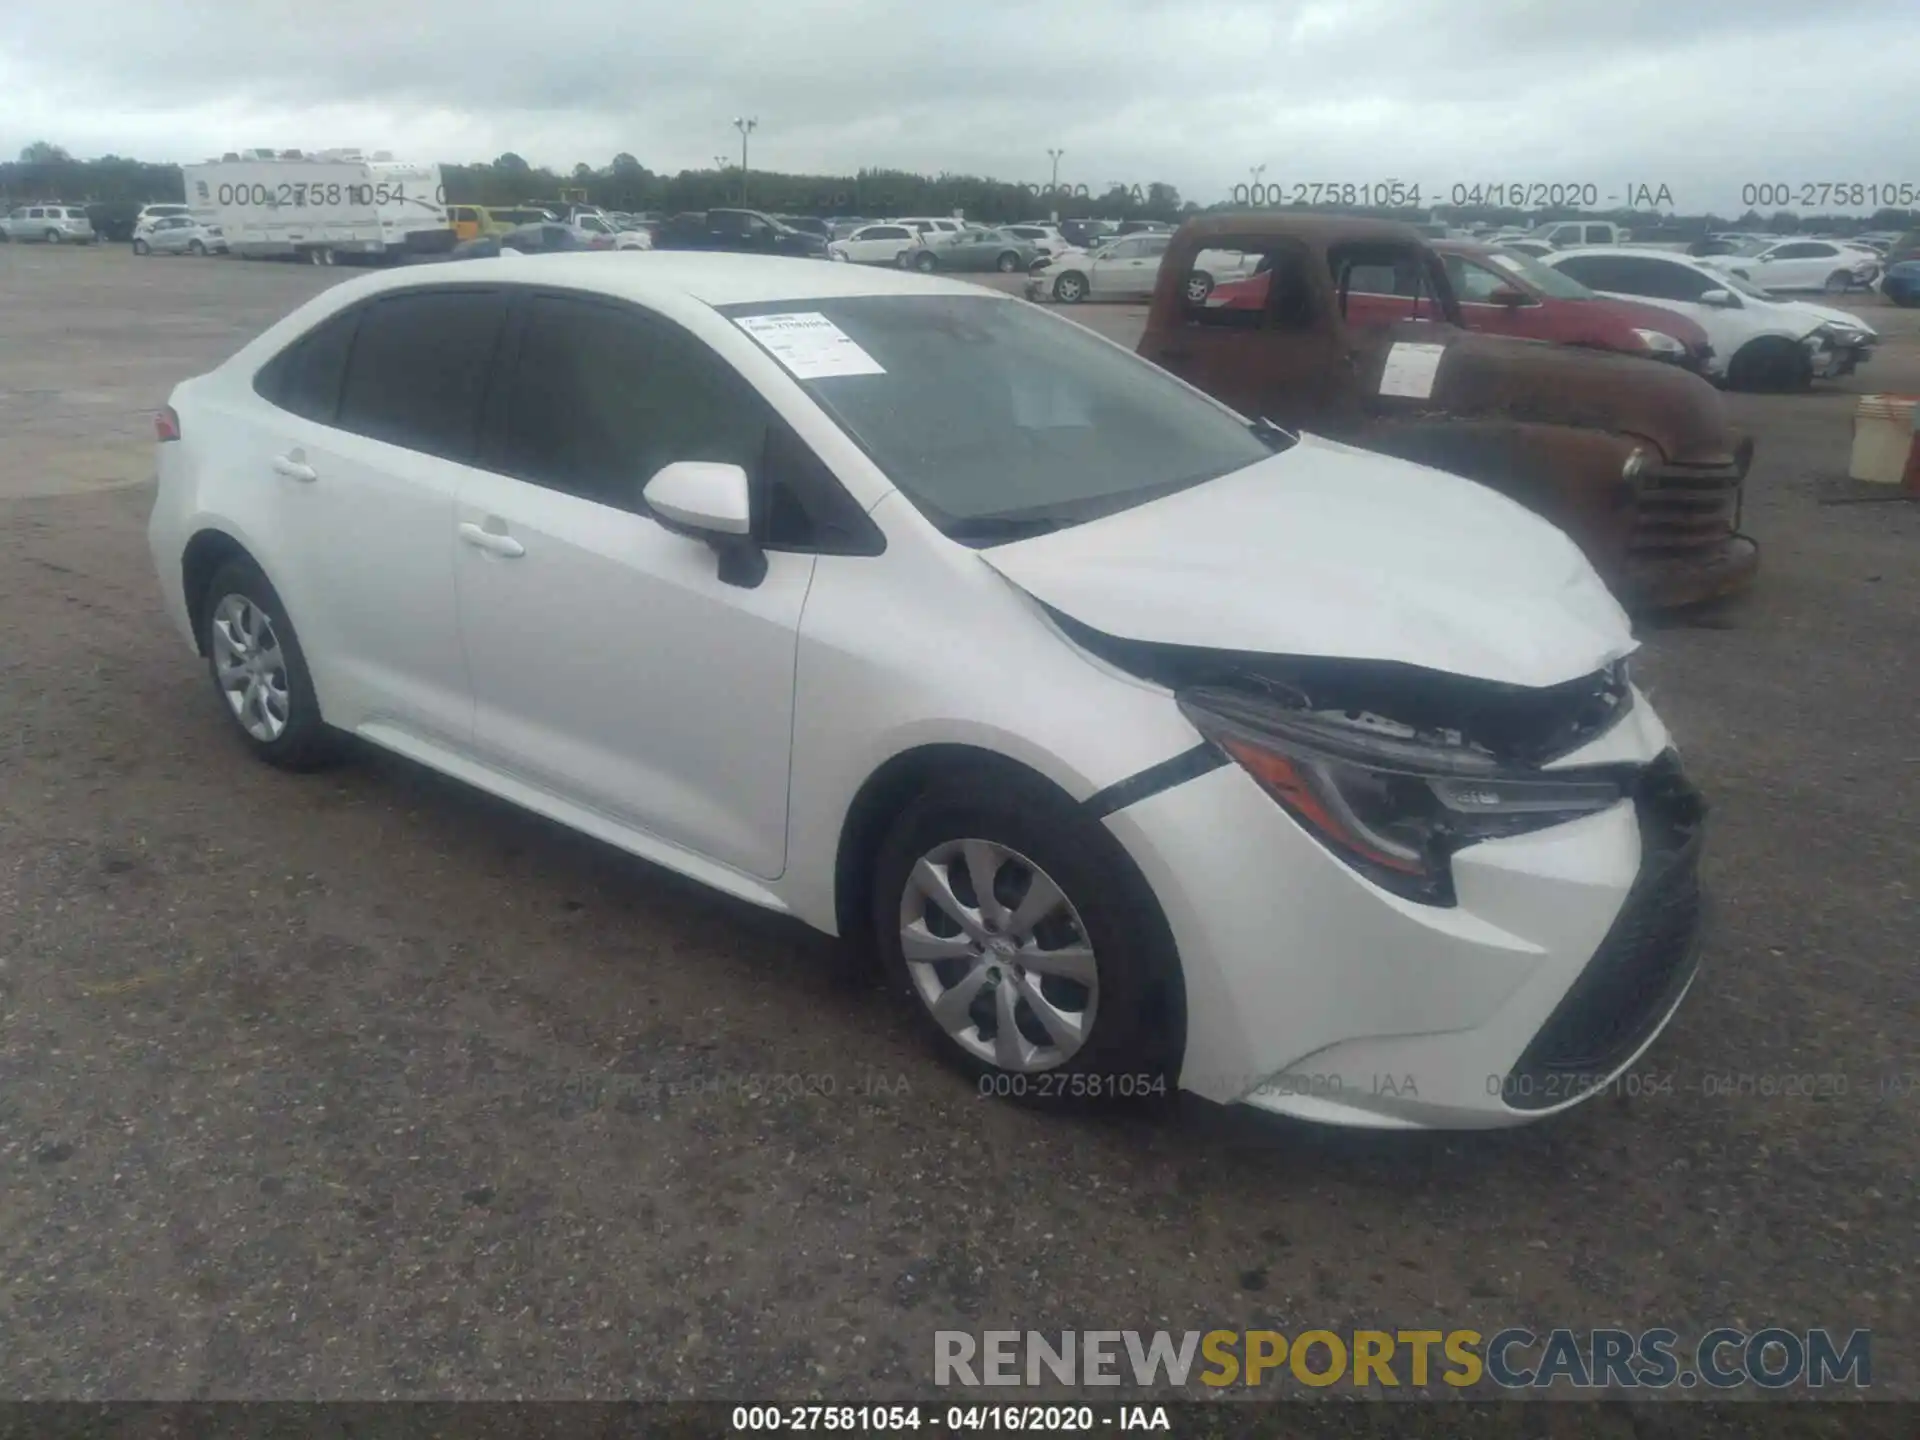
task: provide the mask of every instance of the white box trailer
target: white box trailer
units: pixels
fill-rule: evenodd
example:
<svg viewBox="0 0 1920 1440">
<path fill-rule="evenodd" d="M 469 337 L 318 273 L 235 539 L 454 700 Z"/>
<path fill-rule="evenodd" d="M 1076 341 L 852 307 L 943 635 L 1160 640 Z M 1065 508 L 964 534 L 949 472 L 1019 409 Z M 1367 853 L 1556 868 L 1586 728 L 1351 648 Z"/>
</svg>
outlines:
<svg viewBox="0 0 1920 1440">
<path fill-rule="evenodd" d="M 367 158 L 354 151 L 299 155 L 256 152 L 182 168 L 187 202 L 197 220 L 221 227 L 232 254 L 253 258 L 292 257 L 329 265 L 337 255 L 360 255 L 390 259 L 446 253 L 454 243 L 439 166 L 394 160 L 382 154 Z"/>
</svg>

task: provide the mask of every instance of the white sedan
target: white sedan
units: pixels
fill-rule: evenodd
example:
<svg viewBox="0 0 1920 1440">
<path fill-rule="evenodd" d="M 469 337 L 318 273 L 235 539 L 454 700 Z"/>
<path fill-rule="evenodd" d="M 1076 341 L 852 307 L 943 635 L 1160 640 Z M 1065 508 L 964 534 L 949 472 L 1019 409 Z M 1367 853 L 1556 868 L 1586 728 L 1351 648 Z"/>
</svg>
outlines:
<svg viewBox="0 0 1920 1440">
<path fill-rule="evenodd" d="M 919 231 L 900 223 L 876 223 L 857 228 L 846 237 L 829 243 L 828 251 L 830 259 L 865 264 L 895 266 L 903 265 L 905 255 L 921 246 L 923 242 Z"/>
<path fill-rule="evenodd" d="M 131 247 L 134 255 L 161 254 L 184 254 L 199 255 L 228 253 L 229 246 L 221 227 L 202 223 L 189 216 L 175 216 L 155 217 L 135 232 Z"/>
<path fill-rule="evenodd" d="M 876 954 L 929 1044 L 991 1092 L 1103 1099 L 1188 1091 L 1320 1121 L 1398 1128 L 1511 1125 L 1578 1104 L 1636 1060 L 1679 1006 L 1696 970 L 1702 810 L 1659 719 L 1628 678 L 1629 620 L 1567 536 L 1487 487 L 1394 459 L 1249 422 L 1108 341 L 1012 296 L 894 270 L 733 255 L 660 253 L 641 266 L 609 253 L 491 259 L 365 275 L 318 295 L 211 372 L 178 385 L 162 415 L 150 544 L 168 615 L 204 665 L 223 725 L 260 759 L 298 771 L 332 758 L 349 733 Z"/>
<path fill-rule="evenodd" d="M 1869 248 L 1842 242 L 1808 239 L 1791 239 L 1763 247 L 1753 254 L 1713 256 L 1708 261 L 1713 267 L 1752 281 L 1758 287 L 1769 292 L 1814 291 L 1841 294 L 1855 288 L 1871 288 L 1882 267 L 1883 257 Z"/>
<path fill-rule="evenodd" d="M 1083 300 L 1140 302 L 1151 298 L 1171 235 L 1154 232 L 1135 234 L 1108 241 L 1091 250 L 1071 249 L 1045 257 L 1031 267 L 1024 291 L 1028 299 L 1075 303 Z M 1189 303 L 1203 303 L 1218 283 L 1249 277 L 1261 257 L 1241 251 L 1209 250 L 1198 253 L 1187 279 Z"/>
<path fill-rule="evenodd" d="M 1771 295 L 1738 276 L 1714 267 L 1718 261 L 1696 259 L 1669 251 L 1610 246 L 1552 252 L 1539 260 L 1598 292 L 1647 303 L 1689 317 L 1707 331 L 1713 350 L 1707 374 L 1737 389 L 1803 389 L 1813 378 L 1845 376 L 1870 358 L 1879 337 L 1869 324 L 1847 312 Z"/>
</svg>

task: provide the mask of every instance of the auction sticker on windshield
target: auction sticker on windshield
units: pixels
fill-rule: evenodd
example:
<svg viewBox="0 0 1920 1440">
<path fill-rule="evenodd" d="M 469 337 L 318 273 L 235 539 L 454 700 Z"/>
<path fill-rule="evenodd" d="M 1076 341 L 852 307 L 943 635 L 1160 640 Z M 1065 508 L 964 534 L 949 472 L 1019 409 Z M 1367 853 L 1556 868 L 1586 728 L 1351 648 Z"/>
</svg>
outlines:
<svg viewBox="0 0 1920 1440">
<path fill-rule="evenodd" d="M 885 374 L 884 369 L 848 335 L 818 311 L 738 317 L 735 323 L 751 335 L 797 378 L 805 380 L 852 375 Z"/>
<path fill-rule="evenodd" d="M 1446 347 L 1438 344 L 1414 343 L 1396 343 L 1391 348 L 1381 378 L 1379 394 L 1425 399 L 1431 395 L 1436 374 Z"/>
</svg>

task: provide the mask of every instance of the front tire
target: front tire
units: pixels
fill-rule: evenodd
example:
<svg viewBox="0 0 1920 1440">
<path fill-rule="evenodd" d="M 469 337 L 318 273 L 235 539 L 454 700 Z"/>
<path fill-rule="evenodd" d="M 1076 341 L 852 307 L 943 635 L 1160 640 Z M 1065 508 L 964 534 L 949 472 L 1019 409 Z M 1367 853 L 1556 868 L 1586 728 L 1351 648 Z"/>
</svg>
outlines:
<svg viewBox="0 0 1920 1440">
<path fill-rule="evenodd" d="M 150 245 L 143 239 L 135 239 L 132 243 L 132 253 L 137 256 L 145 256 L 150 254 Z"/>
<path fill-rule="evenodd" d="M 1203 271 L 1194 271 L 1187 279 L 1184 291 L 1188 305 L 1197 307 L 1203 305 L 1210 296 L 1215 284 L 1214 278 L 1208 273 Z"/>
<path fill-rule="evenodd" d="M 1825 292 L 1831 294 L 1846 294 L 1852 287 L 1853 281 L 1851 275 L 1845 271 L 1836 271 L 1829 275 L 1824 284 Z"/>
<path fill-rule="evenodd" d="M 261 760 L 286 770 L 305 771 L 320 767 L 339 756 L 342 736 L 324 723 L 298 637 L 282 602 L 264 574 L 251 560 L 235 559 L 221 566 L 209 583 L 202 610 L 202 632 L 211 678 L 222 705 L 248 749 Z"/>
<path fill-rule="evenodd" d="M 1767 393 L 1802 391 L 1812 387 L 1812 366 L 1803 349 L 1792 341 L 1777 337 L 1766 337 L 1749 343 L 1731 358 L 1727 372 L 1727 384 L 1729 389 Z"/>
<path fill-rule="evenodd" d="M 1069 304 L 1078 303 L 1086 298 L 1088 287 L 1085 277 L 1076 272 L 1068 272 L 1056 278 L 1053 285 L 1053 294 L 1056 301 Z"/>
<path fill-rule="evenodd" d="M 1019 267 L 1019 256 L 1013 252 L 1006 252 L 998 256 L 996 262 L 996 268 L 999 273 L 1006 274 L 1014 273 Z"/>
<path fill-rule="evenodd" d="M 204 243 L 197 239 L 189 242 L 188 252 L 197 257 L 202 257 L 206 255 L 207 251 Z"/>
<path fill-rule="evenodd" d="M 921 251 L 913 257 L 913 268 L 920 273 L 924 274 L 933 272 L 937 266 L 936 257 L 929 251 Z"/>
<path fill-rule="evenodd" d="M 49 228 L 45 233 L 44 240 L 50 245 L 58 245 L 61 241 L 61 235 L 58 230 Z"/>
<path fill-rule="evenodd" d="M 1129 857 L 1107 831 L 1046 784 L 996 769 L 947 777 L 930 785 L 901 811 L 878 850 L 871 924 L 890 981 L 937 1052 L 989 1092 L 1079 1100 L 1165 1097 L 1174 1090 L 1184 1041 L 1184 993 L 1174 945 L 1154 898 Z"/>
</svg>

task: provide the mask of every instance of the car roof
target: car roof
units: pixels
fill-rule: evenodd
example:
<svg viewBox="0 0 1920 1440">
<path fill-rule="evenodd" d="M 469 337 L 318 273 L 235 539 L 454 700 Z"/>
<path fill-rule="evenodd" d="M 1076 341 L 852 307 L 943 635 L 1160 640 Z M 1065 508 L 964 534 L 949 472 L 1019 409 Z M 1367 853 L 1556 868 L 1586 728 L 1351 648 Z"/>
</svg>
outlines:
<svg viewBox="0 0 1920 1440">
<path fill-rule="evenodd" d="M 878 267 L 840 265 L 816 259 L 673 251 L 604 251 L 474 259 L 382 272 L 334 288 L 359 295 L 426 284 L 485 279 L 544 284 L 596 292 L 645 304 L 682 296 L 712 307 L 884 295 L 967 295 L 1010 300 L 1003 293 L 965 282 Z"/>
<path fill-rule="evenodd" d="M 1362 217 L 1253 211 L 1211 215 L 1186 221 L 1178 232 L 1205 239 L 1226 235 L 1293 237 L 1317 247 L 1347 241 L 1427 244 L 1427 237 L 1407 223 Z"/>
<path fill-rule="evenodd" d="M 1648 247 L 1624 245 L 1573 247 L 1553 251 L 1550 258 L 1584 257 L 1595 256 L 1622 256 L 1663 259 L 1685 264 L 1691 267 L 1703 268 L 1699 257 L 1693 257 L 1677 251 Z"/>
</svg>

